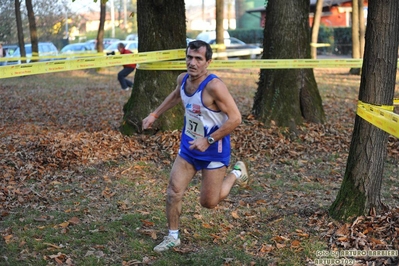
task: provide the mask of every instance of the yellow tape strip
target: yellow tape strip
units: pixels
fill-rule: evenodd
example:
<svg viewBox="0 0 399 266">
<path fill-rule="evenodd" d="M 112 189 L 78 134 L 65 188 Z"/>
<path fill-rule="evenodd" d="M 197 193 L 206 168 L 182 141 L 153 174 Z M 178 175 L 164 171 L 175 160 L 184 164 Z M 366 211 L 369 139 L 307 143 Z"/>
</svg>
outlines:
<svg viewBox="0 0 399 266">
<path fill-rule="evenodd" d="M 134 54 L 129 54 L 110 56 L 95 56 L 82 58 L 78 58 L 66 60 L 58 60 L 43 62 L 20 64 L 8 66 L 0 66 L 0 78 L 5 78 L 31 75 L 55 72 L 94 68 L 107 67 L 127 64 L 131 64 L 147 62 L 156 62 L 164 60 L 174 60 L 186 57 L 185 56 L 185 49 L 177 49 L 173 50 L 158 51 Z"/>
<path fill-rule="evenodd" d="M 392 112 L 384 109 L 379 106 L 369 104 L 358 101 L 357 114 L 364 119 L 375 126 L 396 137 L 399 138 L 399 115 Z M 393 107 L 390 108 L 393 110 Z"/>
<path fill-rule="evenodd" d="M 319 47 L 327 47 L 332 46 L 328 43 L 310 43 L 310 46 L 318 48 Z"/>
<path fill-rule="evenodd" d="M 343 67 L 348 68 L 358 68 L 362 66 L 362 59 L 324 59 L 320 60 L 314 59 L 282 59 L 270 60 L 260 59 L 258 60 L 215 60 L 209 65 L 208 69 L 228 69 L 237 68 L 241 69 L 248 68 L 273 69 L 307 68 L 339 68 Z M 173 61 L 171 62 L 160 62 L 140 64 L 138 68 L 142 70 L 182 70 L 186 69 L 185 61 Z"/>
</svg>

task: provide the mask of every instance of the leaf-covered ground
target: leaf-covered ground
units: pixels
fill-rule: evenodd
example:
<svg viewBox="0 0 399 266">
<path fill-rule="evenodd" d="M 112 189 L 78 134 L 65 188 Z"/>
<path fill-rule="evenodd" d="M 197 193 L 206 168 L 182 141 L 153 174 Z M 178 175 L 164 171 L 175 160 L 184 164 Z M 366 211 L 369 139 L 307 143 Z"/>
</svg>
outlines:
<svg viewBox="0 0 399 266">
<path fill-rule="evenodd" d="M 279 128 L 265 128 L 250 115 L 258 74 L 255 70 L 225 71 L 216 72 L 228 85 L 243 115 L 244 121 L 232 135 L 233 159 L 245 160 L 250 167 L 251 185 L 241 193 L 234 194 L 218 208 L 230 209 L 234 206 L 246 206 L 245 210 L 231 211 L 232 219 L 238 220 L 244 216 L 248 227 L 247 234 L 262 235 L 260 228 L 266 225 L 276 232 L 271 243 L 258 243 L 246 248 L 247 252 L 256 256 L 273 258 L 282 249 L 287 248 L 300 252 L 302 241 L 312 234 L 326 242 L 330 250 L 399 250 L 399 210 L 398 206 L 399 176 L 398 162 L 399 156 L 399 141 L 390 137 L 382 195 L 383 201 L 392 208 L 389 212 L 376 216 L 360 217 L 350 224 L 342 224 L 329 218 L 326 211 L 335 198 L 343 177 L 355 115 L 359 76 L 348 75 L 348 69 L 316 69 L 315 74 L 322 95 L 327 121 L 324 125 L 305 124 L 299 128 L 296 137 Z M 121 135 L 118 130 L 122 115 L 122 108 L 131 92 L 121 91 L 115 79 L 115 70 L 103 70 L 100 74 L 90 71 L 76 71 L 0 80 L 0 223 L 11 214 L 24 209 L 39 209 L 43 206 L 50 206 L 54 209 L 64 209 L 56 204 L 62 199 L 78 192 L 58 190 L 58 185 L 78 183 L 86 196 L 96 198 L 101 202 L 123 191 L 123 185 L 118 191 L 98 186 L 97 182 L 91 178 L 90 169 L 99 173 L 96 178 L 111 183 L 127 174 L 143 174 L 140 163 L 151 162 L 161 171 L 169 171 L 179 145 L 179 131 L 160 133 L 152 136 L 138 135 L 129 137 Z M 399 262 L 398 257 L 380 256 L 365 256 L 355 256 L 357 265 L 394 265 Z M 299 224 L 295 230 L 285 228 L 277 223 L 287 216 L 296 216 Z M 14 239 L 10 229 L 0 226 L 3 245 Z M 193 252 L 195 240 L 181 247 L 180 252 Z M 68 264 L 66 257 L 56 257 L 48 258 Z M 114 166 L 124 162 L 136 162 L 124 168 Z M 129 203 L 121 202 L 119 208 L 129 210 Z M 309 265 L 315 262 L 316 255 L 306 259 Z M 279 264 L 279 259 L 275 258 L 273 264 Z M 224 236 L 215 236 L 214 242 Z M 151 191 L 149 187 L 147 196 L 151 197 Z"/>
</svg>

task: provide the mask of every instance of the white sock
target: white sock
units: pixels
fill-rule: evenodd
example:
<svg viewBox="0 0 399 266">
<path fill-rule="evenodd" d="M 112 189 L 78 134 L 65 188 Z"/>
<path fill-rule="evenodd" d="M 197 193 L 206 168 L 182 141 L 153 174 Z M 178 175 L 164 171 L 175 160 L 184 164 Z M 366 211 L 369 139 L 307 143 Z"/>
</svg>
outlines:
<svg viewBox="0 0 399 266">
<path fill-rule="evenodd" d="M 178 239 L 179 237 L 179 230 L 169 230 L 169 236 L 171 236 L 175 239 Z"/>
<path fill-rule="evenodd" d="M 236 178 L 239 178 L 241 175 L 241 170 L 233 170 L 230 172 L 236 176 Z"/>
</svg>

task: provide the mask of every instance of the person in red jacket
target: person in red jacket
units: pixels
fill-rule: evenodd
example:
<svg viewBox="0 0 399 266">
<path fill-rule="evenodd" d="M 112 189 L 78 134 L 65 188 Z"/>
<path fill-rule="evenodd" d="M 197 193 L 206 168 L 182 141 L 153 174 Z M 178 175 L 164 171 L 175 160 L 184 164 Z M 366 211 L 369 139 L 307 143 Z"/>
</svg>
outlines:
<svg viewBox="0 0 399 266">
<path fill-rule="evenodd" d="M 126 77 L 134 71 L 136 67 L 136 64 L 125 64 L 127 65 L 123 65 L 123 69 L 118 73 L 118 80 L 120 83 L 122 90 L 123 90 L 127 91 L 133 87 L 133 82 L 126 78 Z M 131 50 L 125 49 L 125 45 L 123 43 L 119 43 L 117 47 L 120 54 L 130 54 L 133 52 L 129 51 Z"/>
</svg>

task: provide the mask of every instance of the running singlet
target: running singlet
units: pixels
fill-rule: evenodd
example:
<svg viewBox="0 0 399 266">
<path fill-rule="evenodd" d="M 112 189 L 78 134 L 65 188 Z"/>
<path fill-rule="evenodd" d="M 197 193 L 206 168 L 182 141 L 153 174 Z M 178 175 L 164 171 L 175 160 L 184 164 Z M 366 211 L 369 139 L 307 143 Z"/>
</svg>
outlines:
<svg viewBox="0 0 399 266">
<path fill-rule="evenodd" d="M 190 145 L 189 141 L 197 138 L 209 136 L 226 122 L 228 118 L 226 114 L 220 111 L 213 111 L 204 106 L 202 100 L 202 93 L 208 82 L 215 78 L 219 78 L 215 75 L 211 74 L 202 82 L 198 88 L 192 95 L 188 95 L 185 91 L 185 87 L 188 76 L 188 74 L 186 74 L 182 81 L 181 90 L 181 96 L 183 104 L 185 108 L 184 126 L 183 128 L 180 149 L 185 153 L 189 154 L 196 159 L 207 161 L 215 161 L 230 160 L 230 135 L 225 136 L 224 138 L 214 143 L 204 152 L 197 150 L 189 150 Z"/>
</svg>

